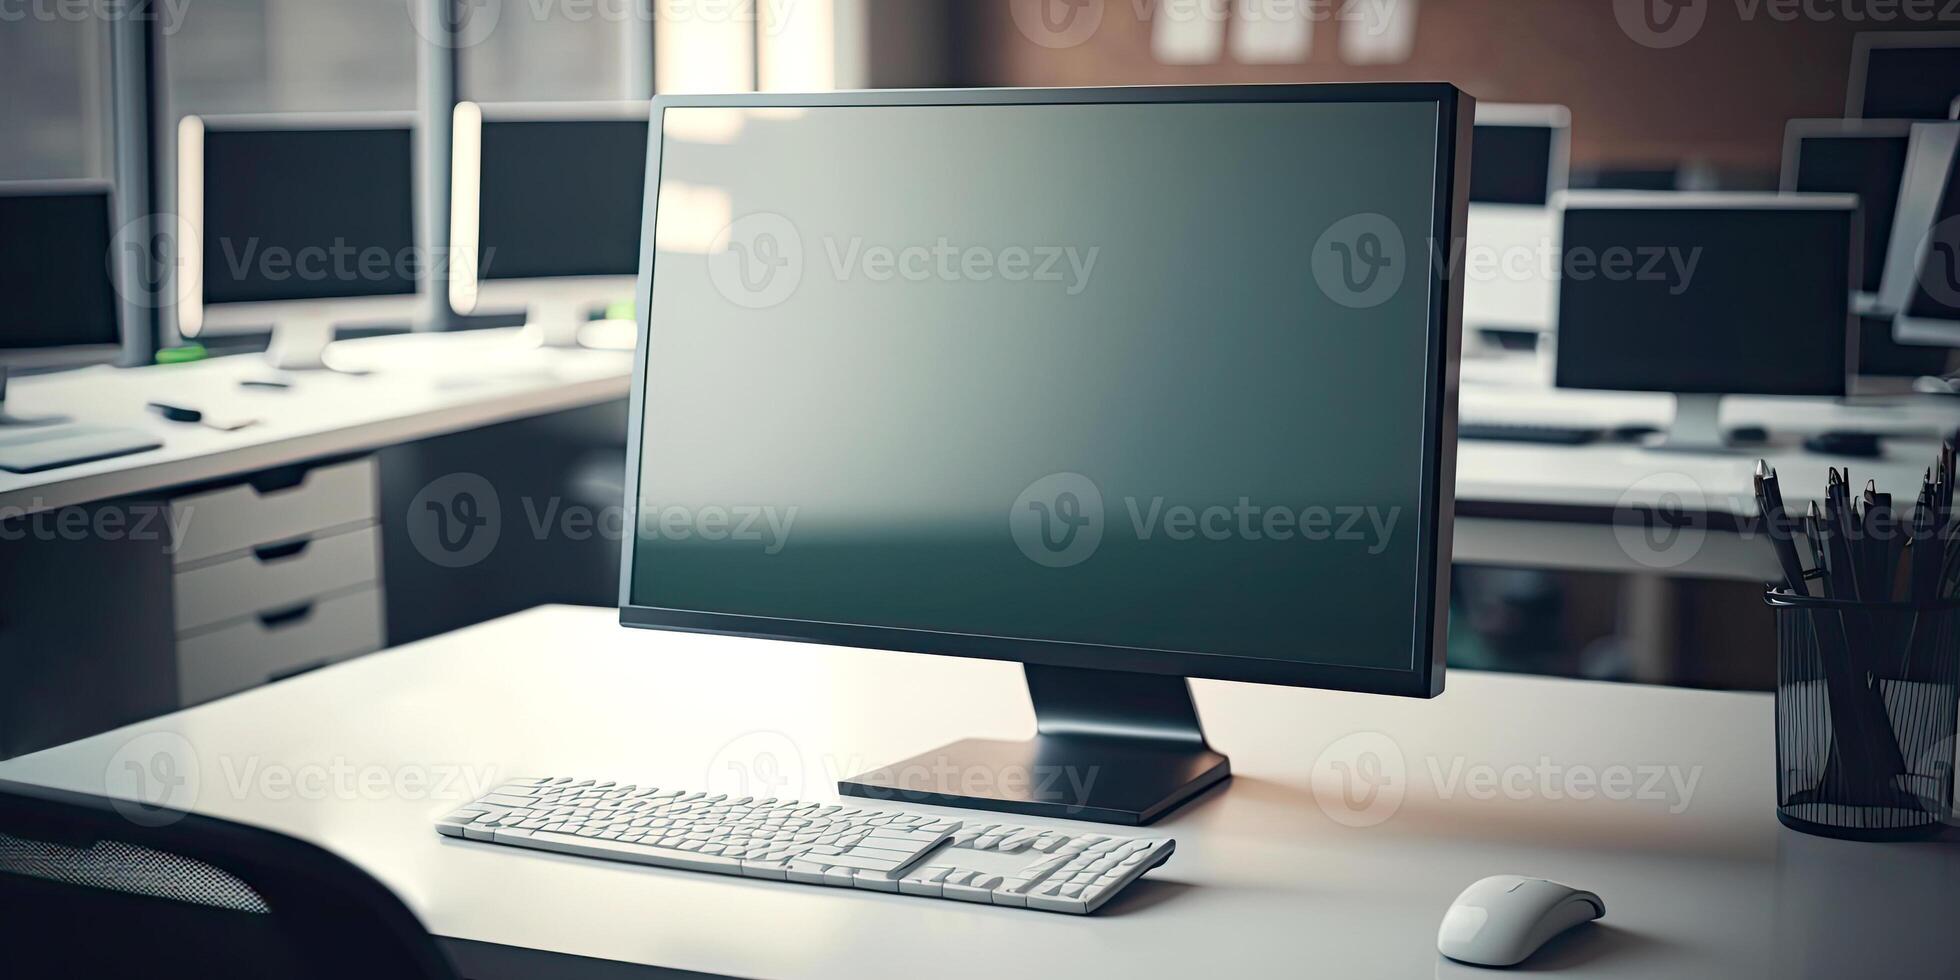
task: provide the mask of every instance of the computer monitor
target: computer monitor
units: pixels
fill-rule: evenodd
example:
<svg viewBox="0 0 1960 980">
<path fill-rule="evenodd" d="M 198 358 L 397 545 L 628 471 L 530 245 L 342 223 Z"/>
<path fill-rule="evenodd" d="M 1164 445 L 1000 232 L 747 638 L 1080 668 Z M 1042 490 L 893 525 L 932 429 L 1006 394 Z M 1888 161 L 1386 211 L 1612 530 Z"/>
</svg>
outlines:
<svg viewBox="0 0 1960 980">
<path fill-rule="evenodd" d="M 0 427 L 49 424 L 63 420 L 56 417 L 13 416 L 5 411 L 7 376 L 11 368 L 67 367 L 113 360 L 121 353 L 124 340 L 111 268 L 111 251 L 115 232 L 110 184 L 100 181 L 0 181 Z"/>
<path fill-rule="evenodd" d="M 1857 120 L 1807 119 L 1791 121 L 1787 126 L 1780 189 L 1787 193 L 1813 193 L 1854 194 L 1860 199 L 1862 222 L 1861 282 L 1854 303 L 1862 313 L 1876 309 L 1908 154 L 1912 122 L 1900 120 Z"/>
<path fill-rule="evenodd" d="M 1467 233 L 1471 271 L 1466 273 L 1464 317 L 1467 348 L 1474 350 L 1498 345 L 1484 342 L 1479 334 L 1535 336 L 1550 329 L 1555 315 L 1555 280 L 1545 272 L 1546 259 L 1557 250 L 1557 216 L 1549 207 L 1552 196 L 1566 187 L 1569 174 L 1570 113 L 1564 106 L 1478 103 L 1477 107 Z"/>
<path fill-rule="evenodd" d="M 1472 101 L 1447 84 L 1381 84 L 658 96 L 627 474 L 636 532 L 626 536 L 620 605 L 624 624 L 1022 662 L 1038 722 L 1031 741 L 967 740 L 842 780 L 841 793 L 1128 823 L 1146 823 L 1226 776 L 1228 761 L 1205 744 L 1186 676 L 1427 697 L 1441 692 L 1450 554 L 1459 294 L 1445 262 L 1466 211 Z M 907 711 L 963 696 L 963 691 L 920 689 Z"/>
<path fill-rule="evenodd" d="M 1726 394 L 1845 396 L 1856 347 L 1849 297 L 1859 277 L 1857 199 L 1848 195 L 1723 193 L 1571 192 L 1566 196 L 1555 379 L 1560 388 L 1669 392 L 1677 396 L 1677 416 L 1654 448 L 1718 452 L 1728 445 L 1718 422 L 1719 399 Z"/>
<path fill-rule="evenodd" d="M 1894 312 L 1893 337 L 1901 344 L 1960 347 L 1960 227 L 1960 123 L 1915 123 L 1881 289 L 1881 307 Z"/>
<path fill-rule="evenodd" d="M 1863 32 L 1855 36 L 1846 111 L 1846 117 L 1875 119 L 1949 120 L 1960 91 L 1960 31 Z"/>
<path fill-rule="evenodd" d="M 268 356 L 277 368 L 321 369 L 335 327 L 412 322 L 417 313 L 419 283 L 437 272 L 417 248 L 413 115 L 408 113 L 325 113 L 222 117 L 184 116 L 178 131 L 178 207 L 188 245 L 179 260 L 178 323 L 183 336 L 273 328 Z"/>
<path fill-rule="evenodd" d="M 1539 208 L 1547 207 L 1553 195 L 1566 188 L 1569 177 L 1570 113 L 1564 105 L 1481 103 L 1476 108 L 1470 198 L 1472 204 L 1518 205 Z"/>
<path fill-rule="evenodd" d="M 592 307 L 632 297 L 639 265 L 649 107 L 645 101 L 500 105 L 459 104 L 454 111 L 451 223 L 454 260 L 449 286 L 450 305 L 459 315 L 498 305 L 526 308 L 530 335 L 547 346 L 574 346 Z"/>
</svg>

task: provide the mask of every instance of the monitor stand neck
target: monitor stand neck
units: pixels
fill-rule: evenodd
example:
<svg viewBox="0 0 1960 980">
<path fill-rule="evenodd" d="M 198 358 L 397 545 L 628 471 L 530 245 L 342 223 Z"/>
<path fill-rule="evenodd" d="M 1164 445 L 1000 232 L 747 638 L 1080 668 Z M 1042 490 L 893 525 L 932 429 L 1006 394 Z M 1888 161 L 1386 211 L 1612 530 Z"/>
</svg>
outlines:
<svg viewBox="0 0 1960 980">
<path fill-rule="evenodd" d="M 1650 448 L 1666 451 L 1707 452 L 1730 452 L 1734 448 L 1726 438 L 1720 426 L 1719 411 L 1722 396 L 1711 394 L 1676 394 L 1676 414 L 1669 427 Z"/>
<path fill-rule="evenodd" d="M 64 416 L 25 417 L 12 415 L 6 409 L 6 399 L 9 376 L 9 368 L 0 365 L 0 430 L 11 428 L 24 428 L 45 426 L 63 423 L 70 420 Z"/>
<path fill-rule="evenodd" d="M 274 368 L 291 371 L 318 370 L 331 370 L 325 359 L 326 350 L 334 338 L 334 321 L 330 316 L 300 313 L 285 315 L 274 325 L 266 357 Z"/>
<path fill-rule="evenodd" d="M 552 348 L 579 348 L 579 332 L 587 323 L 587 304 L 577 300 L 541 299 L 530 304 L 527 321 L 522 333 L 523 341 L 532 346 Z"/>
<path fill-rule="evenodd" d="M 843 795 L 1130 825 L 1149 824 L 1229 775 L 1229 760 L 1207 746 L 1186 678 L 1177 676 L 1029 665 L 1023 666 L 1037 721 L 1037 734 L 1029 741 L 964 740 L 838 783 Z"/>
</svg>

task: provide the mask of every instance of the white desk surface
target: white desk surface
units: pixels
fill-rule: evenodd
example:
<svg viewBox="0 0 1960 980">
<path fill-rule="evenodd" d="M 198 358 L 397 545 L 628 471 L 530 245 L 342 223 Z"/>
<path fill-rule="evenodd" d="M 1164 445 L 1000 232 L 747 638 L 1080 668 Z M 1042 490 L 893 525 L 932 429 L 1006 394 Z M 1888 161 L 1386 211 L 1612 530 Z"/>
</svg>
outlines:
<svg viewBox="0 0 1960 980">
<path fill-rule="evenodd" d="M 1033 724 L 1016 664 L 622 629 L 613 610 L 545 607 L 1 764 L 0 777 L 100 793 L 107 775 L 170 745 L 195 761 L 194 809 L 303 836 L 354 860 L 399 892 L 436 935 L 749 978 L 1076 977 L 1488 977 L 1439 958 L 1433 945 L 1442 913 L 1461 887 L 1490 873 L 1537 873 L 1600 892 L 1609 910 L 1605 922 L 1556 941 L 1531 965 L 1586 977 L 1952 977 L 1951 917 L 1960 904 L 1960 849 L 1944 844 L 1868 845 L 1815 839 L 1782 829 L 1773 817 L 1772 703 L 1770 697 L 1454 672 L 1441 699 L 1421 701 L 1203 681 L 1193 685 L 1212 741 L 1234 761 L 1232 783 L 1143 832 L 1178 838 L 1177 855 L 1096 917 L 1082 918 L 901 896 L 612 864 L 438 837 L 429 821 L 468 792 L 387 789 L 394 776 L 582 774 L 662 785 L 738 790 L 737 768 L 771 756 L 790 774 L 780 794 L 831 800 L 833 776 L 967 736 L 1024 737 Z M 1399 810 L 1346 810 L 1334 761 L 1366 762 L 1353 748 L 1373 750 L 1401 772 Z M 1566 796 L 1564 774 L 1585 773 L 1620 786 L 1613 799 Z M 1334 813 L 1393 813 L 1375 827 L 1336 823 Z"/>
<path fill-rule="evenodd" d="M 63 414 L 88 424 L 128 427 L 152 433 L 165 444 L 158 450 L 27 475 L 0 473 L 0 508 L 33 512 L 228 477 L 337 454 L 359 452 L 451 432 L 614 400 L 626 396 L 631 372 L 631 352 L 531 348 L 519 343 L 516 329 L 439 334 L 407 334 L 335 343 L 336 364 L 373 372 L 362 377 L 321 371 L 280 374 L 255 355 L 229 356 L 185 364 L 118 369 L 106 366 L 12 380 L 8 396 L 11 408 L 22 415 Z M 232 432 L 166 421 L 145 407 L 152 401 L 197 408 L 215 416 L 260 419 L 258 425 Z M 279 377 L 293 382 L 288 390 L 243 389 L 240 380 Z"/>
</svg>

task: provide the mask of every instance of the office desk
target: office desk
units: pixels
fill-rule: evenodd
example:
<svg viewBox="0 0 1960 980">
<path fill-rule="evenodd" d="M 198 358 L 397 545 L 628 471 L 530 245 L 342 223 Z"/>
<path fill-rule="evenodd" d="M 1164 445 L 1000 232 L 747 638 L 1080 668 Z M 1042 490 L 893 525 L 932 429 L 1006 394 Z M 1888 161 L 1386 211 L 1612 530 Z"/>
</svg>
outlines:
<svg viewBox="0 0 1960 980">
<path fill-rule="evenodd" d="M 107 366 L 12 380 L 9 399 L 22 414 L 65 414 L 87 424 L 126 426 L 152 433 L 165 444 L 158 450 L 31 474 L 0 473 L 0 515 L 13 516 L 225 478 L 312 459 L 354 453 L 476 427 L 618 400 L 628 393 L 632 356 L 629 352 L 533 348 L 519 344 L 515 329 L 397 335 L 338 342 L 333 348 L 338 366 L 373 372 L 364 376 L 318 372 L 283 374 L 294 386 L 285 390 L 243 388 L 240 381 L 283 377 L 257 356 L 241 355 L 185 364 L 118 369 Z M 163 420 L 145 407 L 151 401 L 195 407 L 213 416 L 260 419 L 260 423 L 233 433 Z"/>
<path fill-rule="evenodd" d="M 511 947 L 749 978 L 893 977 L 1469 977 L 1489 975 L 1438 959 L 1435 932 L 1448 902 L 1469 882 L 1497 872 L 1541 874 L 1599 891 L 1610 910 L 1604 924 L 1560 940 L 1533 965 L 1593 977 L 1952 976 L 1950 920 L 1960 898 L 1960 851 L 1947 844 L 1861 845 L 1808 838 L 1782 829 L 1773 818 L 1772 704 L 1768 697 L 1454 672 L 1441 699 L 1421 701 L 1211 682 L 1193 685 L 1213 744 L 1233 757 L 1233 782 L 1146 831 L 1179 839 L 1172 861 L 1092 918 L 596 862 L 438 837 L 429 821 L 471 793 L 450 779 L 577 773 L 648 783 L 832 799 L 834 775 L 967 736 L 1022 737 L 1033 727 L 1017 665 L 619 628 L 612 610 L 548 606 L 2 764 L 0 778 L 101 793 L 106 775 L 165 750 L 195 779 L 194 809 L 299 835 L 348 857 L 392 887 L 479 977 L 542 975 Z M 1390 781 L 1345 787 L 1341 774 L 1373 757 Z M 779 773 L 773 782 L 743 783 L 757 771 Z"/>
<path fill-rule="evenodd" d="M 1763 425 L 1773 441 L 1726 454 L 1663 452 L 1616 442 L 1569 446 L 1465 440 L 1458 451 L 1456 558 L 1461 561 L 1612 572 L 1653 572 L 1752 581 L 1776 577 L 1778 566 L 1757 531 L 1752 471 L 1759 457 L 1776 467 L 1786 501 L 1799 513 L 1823 492 L 1828 467 L 1847 468 L 1858 487 L 1875 478 L 1882 489 L 1911 499 L 1943 436 L 1960 429 L 1960 399 L 1921 395 L 1853 401 L 1737 396 L 1723 402 L 1725 426 Z M 1464 364 L 1458 411 L 1463 421 L 1585 427 L 1665 426 L 1673 416 L 1673 397 L 1663 394 L 1552 389 L 1546 366 L 1535 357 L 1469 359 Z M 1888 433 L 1880 459 L 1822 456 L 1801 448 L 1802 437 L 1831 429 Z M 1694 533 L 1690 546 L 1650 550 L 1639 542 L 1640 528 L 1660 516 L 1687 515 Z"/>
</svg>

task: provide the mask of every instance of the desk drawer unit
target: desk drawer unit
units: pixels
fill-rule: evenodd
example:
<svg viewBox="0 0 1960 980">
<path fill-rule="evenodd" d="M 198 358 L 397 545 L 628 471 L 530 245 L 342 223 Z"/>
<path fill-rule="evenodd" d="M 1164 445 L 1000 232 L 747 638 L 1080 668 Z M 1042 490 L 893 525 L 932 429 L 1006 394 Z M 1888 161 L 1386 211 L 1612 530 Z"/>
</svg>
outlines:
<svg viewBox="0 0 1960 980">
<path fill-rule="evenodd" d="M 173 558 L 173 597 L 180 704 L 189 705 L 254 687 L 293 673 L 379 649 L 384 645 L 376 467 L 372 457 L 319 466 L 267 488 L 247 482 L 174 499 L 174 526 L 182 529 Z"/>
<path fill-rule="evenodd" d="M 374 651 L 382 645 L 381 594 L 377 586 L 368 585 L 334 596 L 323 597 L 282 610 L 260 614 L 178 640 L 179 692 L 182 703 L 188 706 L 259 685 L 309 669 Z"/>
<path fill-rule="evenodd" d="M 312 598 L 379 581 L 379 527 L 369 525 L 352 530 L 261 547 L 232 558 L 181 570 L 174 577 L 176 630 L 182 635 L 234 620 L 286 608 Z"/>
<path fill-rule="evenodd" d="M 181 497 L 172 501 L 172 527 L 184 529 L 174 543 L 173 560 L 180 568 L 265 545 L 296 540 L 329 530 L 374 523 L 378 512 L 376 466 L 370 457 L 309 469 L 293 486 L 261 491 L 248 482 Z"/>
</svg>

